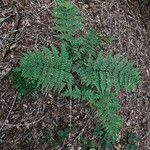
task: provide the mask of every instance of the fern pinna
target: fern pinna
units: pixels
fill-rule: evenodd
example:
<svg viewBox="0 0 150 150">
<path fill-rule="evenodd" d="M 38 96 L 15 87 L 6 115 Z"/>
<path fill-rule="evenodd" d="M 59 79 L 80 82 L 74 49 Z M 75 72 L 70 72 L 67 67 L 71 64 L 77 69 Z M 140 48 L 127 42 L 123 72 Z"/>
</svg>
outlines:
<svg viewBox="0 0 150 150">
<path fill-rule="evenodd" d="M 139 73 L 138 69 L 134 68 L 133 64 L 128 62 L 127 58 L 125 58 L 118 54 L 114 55 L 110 52 L 104 55 L 101 50 L 101 41 L 102 37 L 96 34 L 93 29 L 88 30 L 86 34 L 80 35 L 78 34 L 82 32 L 83 25 L 82 22 L 82 18 L 79 14 L 79 10 L 70 1 L 60 0 L 55 0 L 56 4 L 54 10 L 54 22 L 55 26 L 54 29 L 56 33 L 55 37 L 56 36 L 62 44 L 61 45 L 60 52 L 55 46 L 51 46 L 51 50 L 45 47 L 43 47 L 39 50 L 36 49 L 32 51 L 24 53 L 23 56 L 17 66 L 10 71 L 7 76 L 12 78 L 12 83 L 18 92 L 19 96 L 22 96 L 26 94 L 31 94 L 35 92 L 43 90 L 45 88 L 55 92 L 59 92 L 62 96 L 71 98 L 76 99 L 81 99 L 89 102 L 90 106 L 96 111 L 96 115 L 95 115 L 97 122 L 101 126 L 104 131 L 104 137 L 106 141 L 111 139 L 113 142 L 117 139 L 117 135 L 121 126 L 122 122 L 120 116 L 116 114 L 120 108 L 119 101 L 116 94 L 120 89 L 124 87 L 127 92 L 134 90 L 139 81 Z M 74 85 L 74 81 L 79 84 Z"/>
</svg>

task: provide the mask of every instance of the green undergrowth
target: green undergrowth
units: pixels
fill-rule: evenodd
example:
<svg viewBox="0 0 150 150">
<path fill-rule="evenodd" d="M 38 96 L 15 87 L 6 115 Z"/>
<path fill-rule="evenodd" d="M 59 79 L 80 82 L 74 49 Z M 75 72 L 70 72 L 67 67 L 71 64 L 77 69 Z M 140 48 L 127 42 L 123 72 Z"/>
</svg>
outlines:
<svg viewBox="0 0 150 150">
<path fill-rule="evenodd" d="M 137 141 L 138 143 L 140 139 L 135 133 L 129 132 L 128 131 L 121 141 L 121 144 L 124 145 L 125 145 L 125 149 L 128 150 L 138 150 L 137 143 Z"/>
<path fill-rule="evenodd" d="M 122 124 L 122 120 L 118 112 L 121 108 L 117 94 L 123 87 L 125 91 L 130 92 L 135 90 L 140 78 L 138 69 L 134 67 L 134 64 L 128 61 L 127 57 L 117 54 L 115 55 L 111 52 L 103 53 L 102 46 L 102 42 L 111 41 L 110 37 L 100 35 L 95 32 L 94 29 L 90 29 L 84 33 L 83 31 L 84 27 L 82 23 L 83 19 L 78 8 L 69 1 L 61 0 L 55 0 L 55 6 L 53 12 L 53 17 L 55 36 L 59 42 L 60 46 L 51 45 L 51 47 L 43 47 L 24 53 L 19 62 L 6 76 L 6 78 L 10 78 L 20 100 L 25 95 L 31 95 L 40 91 L 42 91 L 46 88 L 52 92 L 67 98 L 76 99 L 80 99 L 88 103 L 95 112 L 96 124 L 100 126 L 103 132 L 98 132 L 96 135 L 98 136 L 104 147 L 110 147 L 116 140 Z"/>
</svg>

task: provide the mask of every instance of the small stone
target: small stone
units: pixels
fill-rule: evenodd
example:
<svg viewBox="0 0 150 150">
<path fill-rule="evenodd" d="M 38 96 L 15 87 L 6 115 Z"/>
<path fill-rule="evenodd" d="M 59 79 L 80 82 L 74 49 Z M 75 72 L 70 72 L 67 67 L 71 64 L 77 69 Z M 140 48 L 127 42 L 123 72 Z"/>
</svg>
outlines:
<svg viewBox="0 0 150 150">
<path fill-rule="evenodd" d="M 23 107 L 27 108 L 29 107 L 25 104 L 23 104 Z"/>
<path fill-rule="evenodd" d="M 10 47 L 10 50 L 16 48 L 17 47 L 17 43 L 13 43 Z M 13 58 L 14 58 L 14 57 L 13 56 Z"/>
<path fill-rule="evenodd" d="M 129 121 L 125 124 L 128 126 L 132 125 L 131 124 L 131 122 Z"/>
</svg>

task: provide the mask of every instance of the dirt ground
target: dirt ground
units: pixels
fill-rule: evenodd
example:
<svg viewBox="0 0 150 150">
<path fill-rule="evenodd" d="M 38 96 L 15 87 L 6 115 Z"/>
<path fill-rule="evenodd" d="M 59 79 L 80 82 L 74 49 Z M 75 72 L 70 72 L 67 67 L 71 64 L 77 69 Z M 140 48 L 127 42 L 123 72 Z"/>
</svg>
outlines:
<svg viewBox="0 0 150 150">
<path fill-rule="evenodd" d="M 0 150 L 44 150 L 59 149 L 82 150 L 82 143 L 78 139 L 79 135 L 85 137 L 92 141 L 95 140 L 91 133 L 94 129 L 94 113 L 86 104 L 81 101 L 72 101 L 67 99 L 63 99 L 46 91 L 35 95 L 31 98 L 24 97 L 21 101 L 16 101 L 16 95 L 14 90 L 11 86 L 9 80 L 2 80 L 7 71 L 18 62 L 22 52 L 30 50 L 34 47 L 38 47 L 42 45 L 49 45 L 53 39 L 53 33 L 52 29 L 53 25 L 52 20 L 52 10 L 54 6 L 54 2 L 50 0 L 22 0 L 18 1 L 8 0 L 1 0 L 0 3 L 0 81 Z M 113 37 L 113 42 L 104 46 L 103 50 L 110 50 L 128 57 L 140 70 L 141 74 L 141 80 L 139 85 L 135 92 L 129 93 L 121 92 L 119 96 L 123 108 L 120 112 L 124 120 L 123 127 L 120 132 L 118 142 L 113 149 L 120 150 L 124 150 L 126 143 L 122 143 L 120 142 L 124 137 L 127 132 L 135 134 L 139 139 L 136 143 L 139 150 L 150 150 L 150 66 L 150 32 L 149 23 L 150 12 L 149 14 L 150 7 L 149 3 L 142 4 L 137 0 L 73 0 L 74 4 L 80 9 L 81 15 L 86 17 L 85 24 L 85 28 L 94 27 L 97 33 L 109 35 Z M 55 137 L 58 130 L 67 128 L 70 124 L 74 129 L 69 136 L 63 139 L 61 144 L 54 148 L 47 142 L 41 143 L 40 140 L 44 135 L 44 133 L 49 133 Z"/>
</svg>

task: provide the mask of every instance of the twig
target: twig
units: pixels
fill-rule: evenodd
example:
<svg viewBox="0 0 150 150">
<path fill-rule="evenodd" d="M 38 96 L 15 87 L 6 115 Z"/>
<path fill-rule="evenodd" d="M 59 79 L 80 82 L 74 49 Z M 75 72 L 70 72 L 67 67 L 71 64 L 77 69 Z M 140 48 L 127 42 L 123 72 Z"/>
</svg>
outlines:
<svg viewBox="0 0 150 150">
<path fill-rule="evenodd" d="M 70 130 L 71 132 L 72 124 L 72 99 L 70 97 L 69 110 L 69 124 Z M 71 133 L 69 133 L 69 142 L 71 138 Z"/>
<path fill-rule="evenodd" d="M 69 114 L 70 112 L 69 116 L 70 120 L 70 124 L 69 125 L 71 130 L 72 124 L 72 99 L 70 97 L 70 102 L 69 107 L 70 111 Z"/>
<path fill-rule="evenodd" d="M 9 16 L 8 16 L 5 18 L 1 20 L 0 19 L 0 24 L 1 24 L 13 16 L 15 15 L 11 15 Z"/>
<path fill-rule="evenodd" d="M 39 10 L 37 13 L 38 15 L 42 12 L 46 10 L 51 7 L 54 3 L 56 1 L 52 1 L 48 6 L 43 9 Z"/>
<path fill-rule="evenodd" d="M 149 137 L 150 137 L 150 133 L 148 133 L 144 134 L 141 138 L 143 141 L 144 138 L 148 136 Z"/>
<path fill-rule="evenodd" d="M 66 144 L 65 145 L 66 140 L 67 139 L 65 139 L 62 146 L 57 150 L 63 150 Z"/>
<path fill-rule="evenodd" d="M 47 115 L 42 116 L 40 119 L 39 119 L 29 123 L 28 122 L 23 124 L 18 124 L 4 123 L 0 123 L 0 125 L 5 126 L 14 127 L 18 127 L 29 126 L 37 123 L 44 119 L 44 117 Z"/>
<path fill-rule="evenodd" d="M 73 4 L 80 10 L 81 14 L 82 15 L 88 18 L 91 22 L 95 23 L 95 20 L 93 19 L 88 15 L 83 12 L 79 7 L 79 6 L 74 3 Z"/>
<path fill-rule="evenodd" d="M 85 125 L 78 135 L 76 137 L 74 140 L 74 141 L 80 137 L 81 135 L 82 137 L 83 132 L 84 134 L 85 129 L 89 123 L 91 119 L 91 117 L 90 117 Z"/>
<path fill-rule="evenodd" d="M 37 47 L 38 43 L 37 45 L 38 41 L 39 34 L 36 35 L 35 44 L 35 48 L 38 49 L 38 45 Z"/>
<path fill-rule="evenodd" d="M 14 105 L 16 101 L 16 95 L 13 101 L 12 105 L 9 111 L 8 115 L 7 115 L 5 120 L 3 124 L 2 122 L 2 128 L 1 126 L 0 131 L 2 130 L 5 125 L 6 123 L 7 125 L 6 121 L 7 122 L 10 115 L 13 109 Z"/>
</svg>

